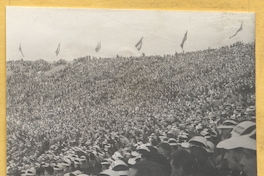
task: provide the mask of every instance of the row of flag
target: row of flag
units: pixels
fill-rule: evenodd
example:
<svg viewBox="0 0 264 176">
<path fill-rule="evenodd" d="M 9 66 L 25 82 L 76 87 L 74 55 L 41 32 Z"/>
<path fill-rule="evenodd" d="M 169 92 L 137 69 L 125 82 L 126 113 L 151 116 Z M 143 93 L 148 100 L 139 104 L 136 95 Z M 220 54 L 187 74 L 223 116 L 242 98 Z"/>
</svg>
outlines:
<svg viewBox="0 0 264 176">
<path fill-rule="evenodd" d="M 137 43 L 135 46 L 136 47 L 139 52 L 143 44 L 143 37 L 141 37 L 141 38 Z M 187 39 L 188 29 L 184 35 L 183 39 L 180 45 L 182 49 L 184 48 L 184 44 Z M 230 39 L 234 37 L 241 31 L 242 31 L 243 27 L 243 23 L 242 21 L 240 28 L 236 31 L 237 32 L 228 39 Z M 99 52 L 101 48 L 101 42 L 100 42 L 96 45 L 95 50 L 97 52 Z M 55 53 L 57 57 L 60 51 L 60 43 L 59 43 L 57 48 L 55 52 Z M 19 50 L 20 51 L 22 56 L 24 57 L 24 55 L 21 48 L 21 44 L 20 43 Z"/>
</svg>

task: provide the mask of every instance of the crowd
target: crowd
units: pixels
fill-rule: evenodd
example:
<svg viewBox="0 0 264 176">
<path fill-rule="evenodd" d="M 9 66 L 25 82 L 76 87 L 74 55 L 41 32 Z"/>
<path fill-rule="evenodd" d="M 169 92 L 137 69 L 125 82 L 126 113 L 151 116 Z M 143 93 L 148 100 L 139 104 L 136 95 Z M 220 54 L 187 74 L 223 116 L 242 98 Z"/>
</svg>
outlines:
<svg viewBox="0 0 264 176">
<path fill-rule="evenodd" d="M 238 42 L 230 46 L 193 52 L 178 53 L 174 55 L 104 58 L 85 57 L 76 59 L 71 62 L 60 61 L 52 63 L 41 60 L 33 62 L 20 60 L 7 62 L 7 174 L 12 175 L 138 175 L 220 175 L 256 175 L 256 167 L 255 116 L 255 65 L 254 44 Z"/>
</svg>

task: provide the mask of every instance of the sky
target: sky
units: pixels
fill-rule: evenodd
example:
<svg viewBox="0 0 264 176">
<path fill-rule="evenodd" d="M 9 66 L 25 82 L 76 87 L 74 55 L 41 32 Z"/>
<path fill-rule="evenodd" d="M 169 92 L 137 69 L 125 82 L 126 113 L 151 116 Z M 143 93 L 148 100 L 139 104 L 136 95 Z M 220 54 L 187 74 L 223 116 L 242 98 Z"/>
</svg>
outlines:
<svg viewBox="0 0 264 176">
<path fill-rule="evenodd" d="M 6 12 L 6 60 L 17 60 L 22 59 L 31 61 L 41 59 L 49 61 L 56 61 L 63 59 L 68 61 L 85 56 L 105 57 L 126 56 L 140 56 L 143 52 L 147 55 L 156 55 L 173 54 L 177 52 L 202 50 L 210 48 L 217 48 L 223 46 L 232 44 L 238 41 L 249 42 L 254 42 L 255 38 L 255 13 L 238 13 L 204 12 L 170 11 L 138 10 L 117 10 L 95 9 L 44 8 L 16 7 L 7 7 Z M 142 47 L 139 52 L 135 45 L 143 36 Z M 187 30 L 188 32 L 183 50 L 180 45 Z M 234 37 L 229 39 L 240 27 L 243 22 L 243 29 Z M 101 48 L 99 52 L 95 52 L 95 47 L 101 41 Z M 57 57 L 55 52 L 60 42 L 60 51 Z M 20 44 L 24 57 L 19 50 Z"/>
</svg>

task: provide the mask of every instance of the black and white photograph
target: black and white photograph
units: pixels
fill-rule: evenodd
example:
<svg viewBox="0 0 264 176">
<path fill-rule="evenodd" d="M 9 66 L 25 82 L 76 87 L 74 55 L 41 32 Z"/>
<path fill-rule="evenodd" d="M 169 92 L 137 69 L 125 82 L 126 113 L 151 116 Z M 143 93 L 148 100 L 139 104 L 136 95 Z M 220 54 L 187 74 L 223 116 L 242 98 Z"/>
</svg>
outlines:
<svg viewBox="0 0 264 176">
<path fill-rule="evenodd" d="M 6 10 L 6 140 L 6 175 L 11 176 L 257 176 L 256 142 L 255 69 L 255 14 L 238 12 L 173 11 L 163 10 L 131 10 L 70 8 L 9 7 Z"/>
</svg>

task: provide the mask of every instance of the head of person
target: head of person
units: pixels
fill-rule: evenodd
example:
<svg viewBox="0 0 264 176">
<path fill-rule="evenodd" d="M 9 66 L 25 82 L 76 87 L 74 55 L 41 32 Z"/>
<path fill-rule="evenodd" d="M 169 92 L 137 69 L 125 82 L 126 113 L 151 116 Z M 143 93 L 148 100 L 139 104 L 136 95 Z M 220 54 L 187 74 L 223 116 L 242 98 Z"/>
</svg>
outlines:
<svg viewBox="0 0 264 176">
<path fill-rule="evenodd" d="M 45 168 L 44 174 L 47 175 L 53 175 L 54 173 L 54 168 L 50 166 L 46 167 Z"/>
<path fill-rule="evenodd" d="M 223 148 L 227 150 L 228 151 L 225 157 L 229 163 L 229 167 L 238 168 L 244 172 L 247 176 L 256 176 L 257 174 L 257 170 L 256 149 L 256 130 L 253 130 L 251 133 L 239 136 L 233 137 L 230 138 L 221 142 L 217 145 L 217 148 Z M 234 150 L 232 151 L 230 153 L 230 150 Z"/>
<path fill-rule="evenodd" d="M 65 162 L 64 160 L 62 164 L 64 167 L 64 172 L 68 172 L 70 169 L 71 161 L 67 159 L 65 159 Z"/>
<path fill-rule="evenodd" d="M 172 138 L 171 137 L 168 141 L 168 142 L 172 149 L 172 152 L 170 153 L 176 152 L 178 149 L 179 144 L 177 143 L 176 139 Z"/>
<path fill-rule="evenodd" d="M 150 150 L 150 154 L 157 154 L 158 152 L 158 148 L 155 146 L 151 145 L 147 145 L 148 149 Z"/>
<path fill-rule="evenodd" d="M 101 161 L 102 169 L 102 170 L 106 170 L 110 168 L 109 167 L 111 163 L 111 161 L 107 159 L 105 159 Z"/>
<path fill-rule="evenodd" d="M 230 138 L 231 134 L 230 134 L 231 132 L 237 124 L 237 122 L 233 120 L 226 120 L 221 124 L 223 125 L 218 126 L 219 131 L 223 139 L 225 139 Z"/>
<path fill-rule="evenodd" d="M 142 161 L 140 161 L 138 162 L 129 169 L 128 176 L 165 176 L 165 174 L 161 166 L 158 164 L 154 162 L 146 160 Z"/>
<path fill-rule="evenodd" d="M 63 175 L 63 170 L 64 168 L 62 164 L 58 164 L 53 167 L 54 171 L 54 174 L 55 176 L 60 175 L 58 176 Z"/>
<path fill-rule="evenodd" d="M 117 172 L 120 176 L 127 176 L 129 168 L 126 163 L 122 160 L 116 160 L 114 161 L 110 164 L 109 169 L 110 169 Z"/>
<path fill-rule="evenodd" d="M 224 158 L 227 162 L 228 167 L 232 170 L 237 170 L 242 171 L 242 167 L 239 164 L 239 162 L 242 158 L 244 156 L 240 154 L 244 151 L 243 150 L 242 148 L 235 148 L 237 149 L 226 150 L 226 152 L 224 156 Z"/>
<path fill-rule="evenodd" d="M 190 153 L 197 159 L 200 164 L 205 164 L 208 159 L 209 156 L 208 151 L 210 149 L 207 143 L 207 139 L 201 136 L 194 136 L 194 137 L 190 139 L 187 143 L 182 143 L 182 146 L 186 148 L 189 148 Z"/>
<path fill-rule="evenodd" d="M 160 154 L 164 155 L 167 159 L 170 157 L 172 150 L 172 149 L 169 143 L 167 142 L 161 142 L 158 146 L 158 150 Z"/>
<path fill-rule="evenodd" d="M 149 158 L 148 159 L 148 160 L 156 163 L 160 165 L 162 168 L 166 176 L 170 176 L 171 174 L 171 168 L 169 160 L 163 155 L 158 153 L 154 153 L 156 154 L 151 154 Z"/>
<path fill-rule="evenodd" d="M 31 168 L 27 170 L 26 169 L 25 175 L 28 176 L 36 176 L 37 172 L 36 174 L 36 169 L 33 167 Z"/>
<path fill-rule="evenodd" d="M 172 169 L 171 176 L 190 176 L 195 174 L 198 170 L 198 164 L 194 157 L 188 152 L 183 150 L 182 151 L 178 151 L 172 154 L 170 164 Z"/>
<path fill-rule="evenodd" d="M 141 158 L 141 160 L 144 160 L 149 158 L 150 154 L 150 150 L 147 146 L 146 144 L 144 144 L 140 145 L 137 149 L 137 153 L 138 152 Z"/>
</svg>

